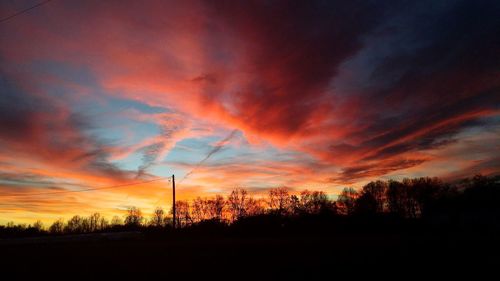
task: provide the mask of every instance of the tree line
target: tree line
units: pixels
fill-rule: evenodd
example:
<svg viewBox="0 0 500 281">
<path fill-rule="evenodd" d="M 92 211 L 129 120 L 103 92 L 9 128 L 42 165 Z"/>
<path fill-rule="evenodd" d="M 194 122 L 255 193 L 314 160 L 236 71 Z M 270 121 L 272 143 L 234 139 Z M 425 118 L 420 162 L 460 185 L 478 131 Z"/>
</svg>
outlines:
<svg viewBox="0 0 500 281">
<path fill-rule="evenodd" d="M 242 188 L 235 189 L 227 196 L 217 195 L 213 197 L 198 197 L 193 200 L 176 200 L 176 225 L 182 229 L 208 221 L 219 224 L 230 225 L 247 217 L 272 216 L 292 218 L 308 216 L 367 217 L 383 216 L 391 218 L 410 220 L 426 219 L 430 220 L 435 219 L 458 220 L 472 216 L 475 221 L 478 216 L 484 221 L 491 222 L 498 226 L 498 218 L 500 214 L 500 176 L 490 177 L 478 175 L 453 184 L 446 183 L 439 179 L 426 177 L 398 180 L 379 180 L 370 182 L 358 190 L 351 188 L 344 188 L 336 198 L 332 198 L 322 191 L 312 191 L 306 190 L 294 195 L 287 187 L 271 188 L 266 197 L 255 198 L 246 190 Z M 163 208 L 157 207 L 151 216 L 146 218 L 138 207 L 130 207 L 124 217 L 114 216 L 110 221 L 98 213 L 94 213 L 86 217 L 76 215 L 66 221 L 59 219 L 46 228 L 38 221 L 31 225 L 9 223 L 0 227 L 0 236 L 15 236 L 49 234 L 67 234 L 150 228 L 163 229 L 171 228 L 173 222 L 172 209 L 167 213 Z"/>
</svg>

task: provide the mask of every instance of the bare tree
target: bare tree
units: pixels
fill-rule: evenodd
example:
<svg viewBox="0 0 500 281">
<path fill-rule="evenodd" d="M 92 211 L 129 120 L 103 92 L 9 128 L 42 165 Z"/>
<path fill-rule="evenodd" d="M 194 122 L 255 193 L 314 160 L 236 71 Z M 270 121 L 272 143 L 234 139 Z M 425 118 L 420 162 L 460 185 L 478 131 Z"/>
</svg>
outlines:
<svg viewBox="0 0 500 281">
<path fill-rule="evenodd" d="M 83 229 L 82 221 L 83 223 L 83 218 L 77 215 L 75 215 L 67 221 L 67 223 L 65 227 L 65 232 L 70 233 L 77 233 L 85 231 Z"/>
<path fill-rule="evenodd" d="M 135 227 L 137 227 L 141 225 L 143 220 L 143 216 L 141 210 L 135 207 L 130 207 L 128 210 L 127 217 L 126 215 L 125 221 L 125 225 Z"/>
<path fill-rule="evenodd" d="M 89 223 L 89 231 L 92 232 L 97 231 L 99 227 L 99 223 L 101 218 L 101 216 L 98 212 L 91 214 L 88 219 Z"/>
<path fill-rule="evenodd" d="M 408 195 L 404 185 L 400 181 L 389 180 L 388 184 L 388 188 L 386 193 L 389 212 L 394 215 L 402 217 L 406 217 L 406 211 L 407 195 Z"/>
<path fill-rule="evenodd" d="M 225 201 L 223 196 L 219 195 L 216 195 L 214 199 L 209 199 L 207 203 L 208 206 L 207 206 L 210 218 L 216 219 L 218 221 L 222 221 L 224 217 L 224 212 L 226 204 L 226 201 Z"/>
<path fill-rule="evenodd" d="M 234 190 L 233 190 L 227 200 L 229 212 L 230 212 L 231 218 L 234 221 L 240 218 L 245 216 L 247 211 L 247 206 L 248 198 L 247 191 L 243 189 L 239 188 Z"/>
<path fill-rule="evenodd" d="M 296 214 L 300 214 L 303 212 L 301 206 L 299 197 L 296 195 L 291 195 L 290 198 L 290 208 L 292 213 L 298 215 Z"/>
<path fill-rule="evenodd" d="M 44 227 L 43 223 L 39 220 L 38 220 L 33 224 L 33 228 L 38 232 L 42 232 L 44 229 Z"/>
<path fill-rule="evenodd" d="M 123 220 L 118 216 L 114 216 L 111 221 L 111 226 L 114 227 L 121 225 L 123 225 Z"/>
<path fill-rule="evenodd" d="M 384 212 L 387 208 L 388 207 L 386 203 L 386 195 L 388 187 L 388 185 L 386 182 L 378 180 L 379 181 L 373 181 L 364 186 L 361 192 L 361 196 L 365 196 L 365 198 L 371 198 L 375 201 L 376 207 L 375 205 L 376 212 L 380 213 Z"/>
<path fill-rule="evenodd" d="M 245 204 L 246 211 L 246 215 L 249 216 L 254 216 L 262 214 L 266 213 L 265 212 L 267 203 L 265 199 L 261 198 L 262 199 L 255 199 L 249 196 Z"/>
<path fill-rule="evenodd" d="M 192 206 L 192 215 L 193 221 L 198 222 L 208 219 L 212 219 L 211 218 L 209 210 L 209 206 L 208 199 L 202 199 L 201 197 L 197 197 L 193 202 L 191 208 Z"/>
<path fill-rule="evenodd" d="M 164 216 L 165 218 L 164 210 L 160 207 L 156 207 L 150 221 L 150 225 L 157 227 L 160 227 L 164 225 Z"/>
<path fill-rule="evenodd" d="M 424 215 L 430 205 L 446 191 L 449 187 L 442 182 L 437 178 L 422 177 L 420 178 L 409 179 L 405 178 L 402 182 L 390 180 L 387 185 L 386 196 L 386 202 L 389 212 L 400 217 L 415 218 Z"/>
<path fill-rule="evenodd" d="M 99 222 L 99 230 L 104 230 L 108 228 L 109 226 L 109 221 L 103 217 L 102 216 Z"/>
<path fill-rule="evenodd" d="M 305 190 L 300 193 L 299 208 L 302 213 L 317 214 L 327 210 L 331 210 L 333 205 L 330 201 L 325 193 L 321 191 L 313 191 Z"/>
<path fill-rule="evenodd" d="M 52 224 L 49 228 L 49 232 L 53 234 L 59 234 L 63 233 L 64 229 L 64 223 L 63 219 L 59 219 L 52 223 Z"/>
<path fill-rule="evenodd" d="M 354 213 L 356 200 L 359 196 L 358 192 L 352 188 L 347 188 L 347 187 L 342 190 L 342 191 L 337 200 L 337 206 L 341 214 L 350 215 Z"/>
<path fill-rule="evenodd" d="M 193 222 L 192 219 L 190 212 L 190 206 L 188 201 L 176 201 L 176 225 L 180 227 L 184 227 L 189 225 Z M 169 214 L 173 214 L 173 209 L 171 209 Z"/>
<path fill-rule="evenodd" d="M 291 198 L 289 194 L 288 189 L 285 187 L 279 187 L 281 188 L 276 188 L 269 190 L 269 206 L 271 210 L 272 211 L 278 213 L 276 214 L 284 215 L 288 214 L 291 210 Z"/>
<path fill-rule="evenodd" d="M 429 208 L 433 203 L 434 201 L 443 196 L 443 194 L 449 189 L 442 181 L 437 178 L 422 177 L 418 178 L 411 179 L 410 196 L 413 198 L 416 205 L 417 215 L 420 216 L 425 215 Z"/>
<path fill-rule="evenodd" d="M 421 210 L 419 208 L 418 202 L 417 202 L 415 186 L 413 180 L 406 178 L 404 178 L 402 182 L 405 195 L 405 202 L 406 216 L 410 218 L 417 218 L 420 214 Z"/>
<path fill-rule="evenodd" d="M 83 232 L 89 232 L 91 231 L 91 227 L 90 218 L 88 217 L 83 217 L 82 222 L 82 226 Z"/>
</svg>

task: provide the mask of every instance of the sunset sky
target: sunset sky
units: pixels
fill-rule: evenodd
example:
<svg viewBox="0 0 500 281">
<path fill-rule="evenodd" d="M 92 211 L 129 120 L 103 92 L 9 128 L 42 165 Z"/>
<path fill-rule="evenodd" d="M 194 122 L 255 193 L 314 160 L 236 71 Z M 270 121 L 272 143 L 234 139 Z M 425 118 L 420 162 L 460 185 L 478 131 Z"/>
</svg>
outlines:
<svg viewBox="0 0 500 281">
<path fill-rule="evenodd" d="M 97 211 L 106 216 L 121 215 L 128 206 L 138 206 L 147 214 L 156 206 L 171 207 L 171 190 L 169 181 L 158 181 L 121 188 L 88 192 L 35 195 L 30 194 L 102 187 L 145 181 L 176 174 L 179 199 L 226 194 L 235 187 L 243 187 L 256 194 L 265 194 L 269 188 L 285 186 L 296 192 L 305 189 L 321 190 L 334 197 L 345 186 L 359 187 L 373 179 L 400 179 L 404 177 L 437 176 L 452 180 L 480 173 L 487 175 L 500 173 L 500 2 L 494 1 L 112 1 L 53 0 L 27 12 L 0 23 L 0 223 L 46 221 Z M 7 0 L 0 3 L 0 19 L 41 2 L 30 0 Z"/>
</svg>

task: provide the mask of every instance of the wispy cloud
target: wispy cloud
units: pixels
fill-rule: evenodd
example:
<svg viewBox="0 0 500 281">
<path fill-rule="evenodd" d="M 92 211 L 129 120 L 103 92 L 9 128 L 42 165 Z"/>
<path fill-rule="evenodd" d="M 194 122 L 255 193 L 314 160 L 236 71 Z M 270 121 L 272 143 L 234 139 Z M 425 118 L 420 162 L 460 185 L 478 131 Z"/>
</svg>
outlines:
<svg viewBox="0 0 500 281">
<path fill-rule="evenodd" d="M 106 2 L 77 3 L 60 1 L 0 27 L 0 167 L 10 182 L 2 185 L 5 189 L 13 183 L 31 188 L 42 188 L 48 177 L 56 183 L 103 185 L 154 176 L 160 164 L 188 178 L 184 183 L 186 195 L 213 190 L 226 190 L 236 185 L 266 188 L 271 184 L 295 187 L 313 185 L 334 190 L 344 184 L 358 185 L 379 176 L 424 174 L 455 177 L 467 175 L 466 171 L 491 173 L 498 170 L 498 148 L 488 144 L 485 153 L 477 146 L 500 141 L 487 132 L 499 124 L 500 102 L 498 20 L 500 5 L 495 1 L 418 2 L 316 1 L 299 2 L 173 1 L 124 2 L 119 6 Z M 131 191 L 111 193 L 101 205 L 128 205 L 110 195 L 120 195 L 145 206 L 149 199 L 164 192 L 160 184 L 149 194 L 139 187 Z M 470 140 L 463 133 L 477 130 L 477 139 Z M 279 152 L 301 156 L 281 159 Z M 11 4 L 1 4 L 14 11 Z"/>
</svg>

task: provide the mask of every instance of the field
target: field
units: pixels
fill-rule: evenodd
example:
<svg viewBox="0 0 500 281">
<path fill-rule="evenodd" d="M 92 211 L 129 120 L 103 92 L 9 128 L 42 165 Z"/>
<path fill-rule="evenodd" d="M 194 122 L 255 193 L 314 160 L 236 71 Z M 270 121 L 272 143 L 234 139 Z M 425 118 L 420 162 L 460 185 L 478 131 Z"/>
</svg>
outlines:
<svg viewBox="0 0 500 281">
<path fill-rule="evenodd" d="M 449 276 L 467 274 L 487 274 L 500 266 L 499 252 L 500 240 L 495 233 L 449 232 L 383 232 L 335 233 L 314 231 L 306 235 L 299 235 L 279 233 L 266 234 L 202 233 L 182 231 L 177 233 L 141 233 L 137 232 L 123 233 L 76 235 L 56 237 L 13 239 L 0 241 L 3 273 L 13 275 L 10 279 L 43 276 L 58 278 L 94 278 L 98 277 L 127 278 L 179 277 L 189 279 L 207 278 L 240 280 L 244 279 L 303 280 L 331 280 L 342 277 L 377 276 L 410 277 Z"/>
</svg>

